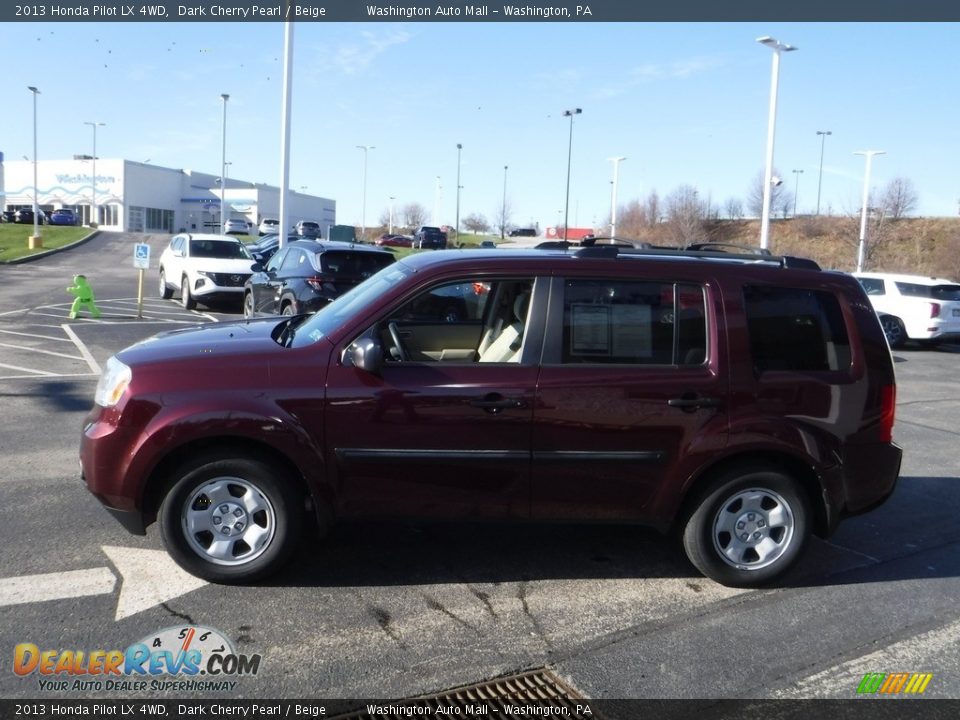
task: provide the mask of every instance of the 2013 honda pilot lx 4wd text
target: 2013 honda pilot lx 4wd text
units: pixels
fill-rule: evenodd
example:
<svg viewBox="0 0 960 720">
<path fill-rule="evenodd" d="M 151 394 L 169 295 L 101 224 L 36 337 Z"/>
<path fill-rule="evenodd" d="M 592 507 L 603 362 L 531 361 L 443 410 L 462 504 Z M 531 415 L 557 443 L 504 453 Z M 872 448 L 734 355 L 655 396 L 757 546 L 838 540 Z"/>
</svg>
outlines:
<svg viewBox="0 0 960 720">
<path fill-rule="evenodd" d="M 339 517 L 628 522 L 677 531 L 692 565 L 712 579 L 738 587 L 769 583 L 796 562 L 812 533 L 827 536 L 843 517 L 871 509 L 892 494 L 902 454 L 893 441 L 895 374 L 883 331 L 860 284 L 848 274 L 822 271 L 809 260 L 761 255 L 592 247 L 569 252 L 468 250 L 413 255 L 391 265 L 313 315 L 242 321 L 168 332 L 127 348 L 108 360 L 82 433 L 82 473 L 91 492 L 134 533 L 157 520 L 167 550 L 186 570 L 214 582 L 249 582 L 274 572 L 288 559 L 311 521 L 324 527 Z"/>
</svg>

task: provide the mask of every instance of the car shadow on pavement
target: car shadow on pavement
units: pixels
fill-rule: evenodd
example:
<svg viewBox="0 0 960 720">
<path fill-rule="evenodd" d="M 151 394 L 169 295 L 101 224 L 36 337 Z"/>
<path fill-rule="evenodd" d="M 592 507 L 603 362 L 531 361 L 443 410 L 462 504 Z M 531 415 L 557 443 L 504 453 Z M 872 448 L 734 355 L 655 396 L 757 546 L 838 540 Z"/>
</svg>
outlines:
<svg viewBox="0 0 960 720">
<path fill-rule="evenodd" d="M 0 398 L 9 397 L 33 397 L 43 406 L 57 412 L 87 412 L 93 407 L 93 393 L 90 381 L 96 379 L 91 376 L 85 382 L 77 381 L 46 381 L 35 384 L 19 392 L 0 392 Z"/>
<path fill-rule="evenodd" d="M 309 536 L 295 561 L 267 585 L 302 587 L 391 586 L 455 583 L 495 583 L 563 579 L 679 579 L 694 587 L 709 583 L 686 560 L 674 535 L 665 536 L 648 529 L 624 525 L 431 523 L 349 521 L 338 525 L 324 541 Z M 872 512 L 846 521 L 828 541 L 813 538 L 805 556 L 787 576 L 771 587 L 810 587 L 894 580 L 908 580 L 960 576 L 960 554 L 950 547 L 956 561 L 931 563 L 929 557 L 960 541 L 960 528 L 955 521 L 960 509 L 960 478 L 954 477 L 902 477 L 893 498 Z"/>
</svg>

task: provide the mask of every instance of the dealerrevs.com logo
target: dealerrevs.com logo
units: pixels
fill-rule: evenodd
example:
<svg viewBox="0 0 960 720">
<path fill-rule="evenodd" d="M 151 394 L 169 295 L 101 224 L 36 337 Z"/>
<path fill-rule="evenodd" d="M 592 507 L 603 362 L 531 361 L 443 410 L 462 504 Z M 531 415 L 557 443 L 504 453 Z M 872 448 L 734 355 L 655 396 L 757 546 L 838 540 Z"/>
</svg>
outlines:
<svg viewBox="0 0 960 720">
<path fill-rule="evenodd" d="M 886 695 L 919 695 L 924 693 L 933 677 L 932 673 L 869 673 L 864 676 L 856 690 L 857 695 L 873 694 Z"/>
<path fill-rule="evenodd" d="M 45 650 L 33 643 L 19 643 L 14 649 L 13 671 L 18 676 L 38 675 L 38 686 L 41 691 L 102 691 L 114 692 L 137 691 L 232 691 L 239 682 L 234 678 L 256 676 L 260 669 L 261 655 L 238 654 L 229 639 L 216 629 L 199 626 L 170 627 L 150 635 L 122 650 Z"/>
</svg>

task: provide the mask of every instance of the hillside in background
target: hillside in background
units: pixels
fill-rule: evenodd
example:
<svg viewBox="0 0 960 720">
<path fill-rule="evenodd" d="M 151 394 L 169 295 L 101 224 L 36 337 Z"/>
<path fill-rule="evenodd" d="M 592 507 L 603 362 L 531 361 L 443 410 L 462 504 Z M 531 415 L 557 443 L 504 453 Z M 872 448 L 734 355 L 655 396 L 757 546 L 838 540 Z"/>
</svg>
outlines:
<svg viewBox="0 0 960 720">
<path fill-rule="evenodd" d="M 865 270 L 930 275 L 960 280 L 960 218 L 920 218 L 882 219 L 878 221 L 874 217 L 868 228 Z M 770 227 L 770 249 L 775 254 L 807 257 L 815 260 L 824 268 L 851 271 L 855 269 L 860 225 L 859 217 L 802 217 L 772 220 Z M 699 240 L 722 241 L 754 246 L 759 242 L 759 220 L 708 220 L 699 225 Z M 663 245 L 683 244 L 683 237 L 678 235 L 678 228 L 668 221 L 654 225 L 632 228 L 629 233 L 618 230 L 618 235 Z M 689 242 L 695 242 L 697 237 L 690 237 Z"/>
</svg>

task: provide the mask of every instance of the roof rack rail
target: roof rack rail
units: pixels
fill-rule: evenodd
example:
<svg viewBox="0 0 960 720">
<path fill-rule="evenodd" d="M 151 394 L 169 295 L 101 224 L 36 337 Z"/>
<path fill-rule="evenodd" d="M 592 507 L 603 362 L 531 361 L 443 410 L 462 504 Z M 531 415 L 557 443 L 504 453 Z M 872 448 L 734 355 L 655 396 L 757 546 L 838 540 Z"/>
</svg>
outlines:
<svg viewBox="0 0 960 720">
<path fill-rule="evenodd" d="M 721 241 L 704 241 L 706 242 L 689 243 L 682 249 L 696 251 L 709 251 L 726 252 L 725 248 L 730 248 L 745 254 L 752 254 L 769 256 L 773 254 L 768 249 L 763 248 Z"/>
<path fill-rule="evenodd" d="M 774 264 L 783 268 L 794 269 L 821 270 L 820 266 L 811 259 L 792 256 L 776 256 L 769 253 L 735 253 L 713 250 L 667 249 L 645 249 L 595 245 L 572 250 L 571 255 L 576 258 L 613 259 L 623 256 L 678 257 L 741 261 L 747 263 L 757 263 Z"/>
</svg>

